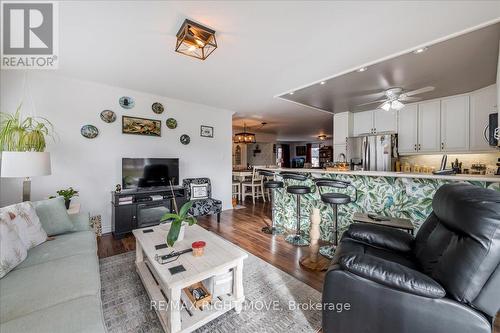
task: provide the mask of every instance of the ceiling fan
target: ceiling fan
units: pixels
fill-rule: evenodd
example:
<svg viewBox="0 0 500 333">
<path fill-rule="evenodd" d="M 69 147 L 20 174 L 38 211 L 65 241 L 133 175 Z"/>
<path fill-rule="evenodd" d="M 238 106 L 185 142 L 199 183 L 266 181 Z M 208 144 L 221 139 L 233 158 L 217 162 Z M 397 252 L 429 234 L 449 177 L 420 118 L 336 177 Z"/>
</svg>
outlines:
<svg viewBox="0 0 500 333">
<path fill-rule="evenodd" d="M 357 105 L 358 106 L 363 106 L 372 104 L 377 103 L 382 103 L 377 107 L 387 111 L 393 109 L 398 110 L 402 109 L 406 105 L 402 102 L 412 102 L 420 100 L 422 98 L 412 96 L 432 91 L 436 88 L 431 86 L 427 86 L 422 88 L 410 91 L 406 91 L 400 87 L 396 87 L 388 89 L 382 92 L 385 94 L 385 98 Z"/>
</svg>

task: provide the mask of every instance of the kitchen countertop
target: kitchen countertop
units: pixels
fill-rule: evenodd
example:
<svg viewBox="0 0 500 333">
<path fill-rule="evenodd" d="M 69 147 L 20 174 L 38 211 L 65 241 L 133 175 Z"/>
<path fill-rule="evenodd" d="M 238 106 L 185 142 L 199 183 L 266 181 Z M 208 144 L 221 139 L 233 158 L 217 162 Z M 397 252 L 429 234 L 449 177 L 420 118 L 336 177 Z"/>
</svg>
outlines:
<svg viewBox="0 0 500 333">
<path fill-rule="evenodd" d="M 300 173 L 332 174 L 343 174 L 361 176 L 384 177 L 409 178 L 432 179 L 463 181 L 475 181 L 500 183 L 500 176 L 494 175 L 473 175 L 467 174 L 445 175 L 438 175 L 422 173 L 408 173 L 400 172 L 378 171 L 333 171 L 322 169 L 289 168 L 259 168 L 264 170 L 284 172 L 284 171 Z"/>
</svg>

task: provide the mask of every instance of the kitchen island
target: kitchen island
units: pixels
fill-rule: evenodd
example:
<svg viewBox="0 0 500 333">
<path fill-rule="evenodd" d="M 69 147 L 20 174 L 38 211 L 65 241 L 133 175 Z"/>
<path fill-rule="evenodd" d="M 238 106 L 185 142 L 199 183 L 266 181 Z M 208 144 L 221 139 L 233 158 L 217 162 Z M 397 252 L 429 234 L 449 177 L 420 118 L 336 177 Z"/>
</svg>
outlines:
<svg viewBox="0 0 500 333">
<path fill-rule="evenodd" d="M 318 169 L 276 169 L 265 169 L 276 172 L 287 172 L 304 173 L 308 175 L 307 185 L 312 186 L 312 193 L 301 196 L 301 209 L 302 213 L 301 230 L 309 238 L 309 219 L 311 208 L 318 207 L 321 212 L 321 238 L 326 241 L 331 240 L 333 215 L 332 207 L 321 202 L 317 189 L 311 179 L 320 177 L 350 181 L 357 189 L 358 197 L 356 202 L 338 206 L 339 214 L 338 218 L 339 238 L 352 222 L 352 217 L 355 212 L 367 213 L 372 212 L 392 217 L 409 218 L 417 230 L 432 210 L 432 199 L 437 189 L 444 184 L 456 182 L 467 182 L 475 185 L 500 191 L 500 176 L 490 175 L 438 175 L 418 173 L 412 173 L 377 171 L 333 171 Z M 296 203 L 294 197 L 282 189 L 275 191 L 273 203 L 275 209 L 274 220 L 275 225 L 293 231 L 296 225 Z M 331 191 L 342 191 L 347 194 L 353 194 L 353 190 L 332 189 Z"/>
</svg>

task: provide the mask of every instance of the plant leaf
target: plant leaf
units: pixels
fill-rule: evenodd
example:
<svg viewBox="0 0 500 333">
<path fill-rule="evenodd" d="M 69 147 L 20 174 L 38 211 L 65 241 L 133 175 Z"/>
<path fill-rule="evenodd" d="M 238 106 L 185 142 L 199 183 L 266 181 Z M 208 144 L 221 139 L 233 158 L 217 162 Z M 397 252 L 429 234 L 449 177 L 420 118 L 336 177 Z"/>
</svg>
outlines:
<svg viewBox="0 0 500 333">
<path fill-rule="evenodd" d="M 184 219 L 187 223 L 188 221 L 189 226 L 193 226 L 192 225 L 197 223 L 197 221 L 195 217 L 191 216 L 187 217 Z"/>
<path fill-rule="evenodd" d="M 179 216 L 176 214 L 171 213 L 167 213 L 165 214 L 161 217 L 160 221 L 175 220 L 179 220 Z"/>
<path fill-rule="evenodd" d="M 179 220 L 175 220 L 171 223 L 169 231 L 167 235 L 167 242 L 168 246 L 172 247 L 177 239 L 180 232 L 181 225 L 181 221 Z"/>
<path fill-rule="evenodd" d="M 188 201 L 182 206 L 179 213 L 179 217 L 182 219 L 184 219 L 187 214 L 189 210 L 192 206 L 195 203 L 192 201 Z"/>
</svg>

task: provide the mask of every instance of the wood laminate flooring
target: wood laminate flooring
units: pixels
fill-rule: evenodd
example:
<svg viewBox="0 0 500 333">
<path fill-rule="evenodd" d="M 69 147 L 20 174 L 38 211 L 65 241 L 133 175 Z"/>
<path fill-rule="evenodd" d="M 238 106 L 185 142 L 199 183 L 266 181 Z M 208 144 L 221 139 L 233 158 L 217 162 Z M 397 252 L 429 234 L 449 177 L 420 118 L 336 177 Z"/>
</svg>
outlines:
<svg viewBox="0 0 500 333">
<path fill-rule="evenodd" d="M 218 224 L 215 216 L 198 218 L 198 222 L 200 226 L 217 234 L 276 267 L 284 271 L 321 292 L 325 272 L 311 272 L 300 267 L 299 260 L 303 255 L 308 255 L 309 247 L 297 247 L 287 243 L 282 235 L 275 236 L 262 233 L 261 228 L 271 223 L 270 218 L 271 214 L 270 203 L 257 202 L 254 206 L 250 201 L 246 201 L 245 208 L 225 211 L 221 214 L 221 223 Z M 131 234 L 117 241 L 110 233 L 98 238 L 98 254 L 100 258 L 111 256 L 129 251 L 135 251 L 135 239 Z M 497 315 L 494 333 L 500 333 L 500 319 Z"/>
</svg>

